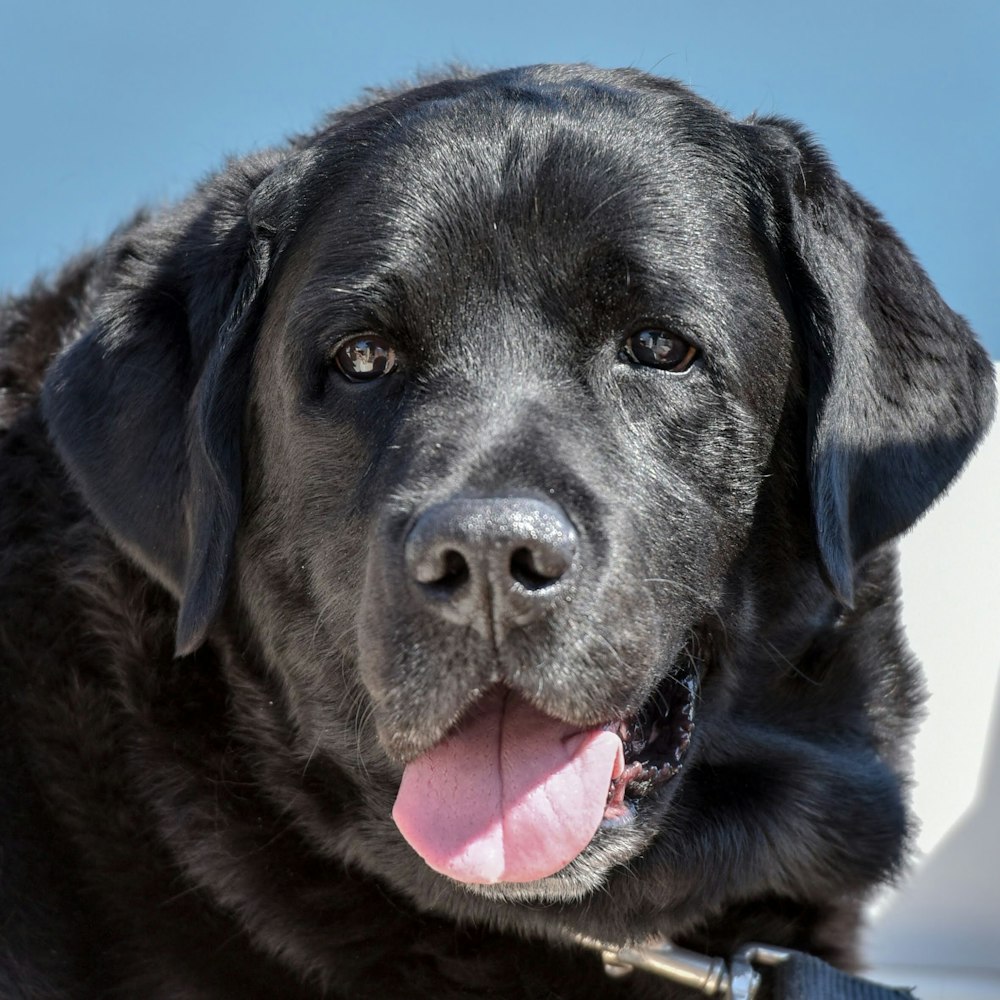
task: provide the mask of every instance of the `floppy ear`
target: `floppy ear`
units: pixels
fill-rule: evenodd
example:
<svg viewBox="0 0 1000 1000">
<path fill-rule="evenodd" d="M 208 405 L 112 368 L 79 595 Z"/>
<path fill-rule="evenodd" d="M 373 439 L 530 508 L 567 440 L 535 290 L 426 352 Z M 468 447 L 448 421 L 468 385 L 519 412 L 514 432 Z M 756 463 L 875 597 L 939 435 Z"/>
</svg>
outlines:
<svg viewBox="0 0 1000 1000">
<path fill-rule="evenodd" d="M 273 233 L 259 218 L 259 183 L 275 164 L 262 157 L 222 174 L 164 219 L 141 222 L 119 237 L 91 327 L 50 368 L 43 390 L 43 411 L 56 447 L 83 496 L 121 547 L 178 598 L 177 655 L 189 653 L 199 646 L 222 603 L 241 504 L 240 432 L 262 289 L 273 259 Z"/>
<path fill-rule="evenodd" d="M 834 592 L 845 605 L 853 602 L 855 562 L 876 547 L 909 528 L 952 481 L 988 426 L 994 407 L 993 367 L 965 321 L 946 306 L 925 273 L 882 217 L 838 176 L 828 161 L 798 126 L 779 119 L 762 119 L 756 126 L 777 131 L 783 164 L 777 196 L 781 251 L 796 319 L 804 339 L 808 400 L 809 473 L 816 535 L 822 565 Z"/>
</svg>

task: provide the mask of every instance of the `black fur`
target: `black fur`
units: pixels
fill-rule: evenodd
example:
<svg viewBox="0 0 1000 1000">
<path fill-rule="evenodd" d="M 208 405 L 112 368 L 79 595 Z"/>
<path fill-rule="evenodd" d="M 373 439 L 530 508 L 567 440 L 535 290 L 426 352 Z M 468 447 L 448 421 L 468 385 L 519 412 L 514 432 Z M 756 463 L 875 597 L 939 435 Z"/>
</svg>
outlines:
<svg viewBox="0 0 1000 1000">
<path fill-rule="evenodd" d="M 595 959 L 564 944 L 571 930 L 618 942 L 658 934 L 718 955 L 749 939 L 800 947 L 852 968 L 863 900 L 905 860 L 907 745 L 922 687 L 899 630 L 892 539 L 915 521 L 955 476 L 991 417 L 994 390 L 987 357 L 880 216 L 846 185 L 799 127 L 773 117 L 737 122 L 669 80 L 581 67 L 535 67 L 378 93 L 283 147 L 229 164 L 174 209 L 134 220 L 99 250 L 2 307 L 0 661 L 3 671 L 0 996 L 18 998 L 686 996 L 654 979 L 605 980 Z M 403 841 L 389 817 L 403 763 L 436 742 L 486 688 L 504 683 L 550 714 L 587 727 L 637 711 L 676 661 L 694 661 L 703 676 L 695 737 L 683 770 L 622 829 L 605 830 L 560 874 L 525 886 L 465 887 L 432 872 Z M 416 514 L 451 497 L 526 496 L 557 503 L 580 533 L 571 598 L 499 641 L 427 613 L 402 573 L 401 538 Z M 392 339 L 399 369 L 372 383 L 347 383 L 330 359 L 343 337 L 370 330 Z M 624 340 L 643 327 L 679 332 L 701 350 L 684 375 L 637 366 L 620 353 Z"/>
</svg>

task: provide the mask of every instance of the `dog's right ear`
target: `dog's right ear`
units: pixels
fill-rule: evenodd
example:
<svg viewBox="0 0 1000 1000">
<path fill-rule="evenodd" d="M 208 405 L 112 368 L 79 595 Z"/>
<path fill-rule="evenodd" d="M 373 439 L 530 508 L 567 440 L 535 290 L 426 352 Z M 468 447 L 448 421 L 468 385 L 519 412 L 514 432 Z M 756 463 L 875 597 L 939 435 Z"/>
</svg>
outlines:
<svg viewBox="0 0 1000 1000">
<path fill-rule="evenodd" d="M 166 217 L 139 223 L 118 238 L 90 328 L 51 365 L 43 390 L 43 410 L 52 438 L 78 489 L 117 543 L 180 601 L 175 647 L 179 655 L 196 650 L 223 601 L 241 501 L 240 431 L 263 289 L 282 242 L 270 220 L 274 201 L 288 185 L 275 180 L 275 157 L 260 156 L 224 171 Z"/>
</svg>

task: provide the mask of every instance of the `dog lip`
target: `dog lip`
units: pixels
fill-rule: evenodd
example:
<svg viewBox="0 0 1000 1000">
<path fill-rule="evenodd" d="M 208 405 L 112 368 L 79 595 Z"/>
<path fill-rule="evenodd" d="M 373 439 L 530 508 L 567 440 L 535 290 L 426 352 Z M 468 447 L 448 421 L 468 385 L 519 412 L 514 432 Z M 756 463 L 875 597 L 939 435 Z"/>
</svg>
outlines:
<svg viewBox="0 0 1000 1000">
<path fill-rule="evenodd" d="M 622 740 L 625 757 L 625 767 L 610 783 L 604 818 L 612 823 L 629 820 L 635 813 L 635 804 L 678 775 L 682 769 L 694 730 L 695 703 L 699 689 L 699 677 L 692 665 L 670 671 L 640 710 L 624 719 L 606 724 L 603 728 L 616 733 Z"/>
</svg>

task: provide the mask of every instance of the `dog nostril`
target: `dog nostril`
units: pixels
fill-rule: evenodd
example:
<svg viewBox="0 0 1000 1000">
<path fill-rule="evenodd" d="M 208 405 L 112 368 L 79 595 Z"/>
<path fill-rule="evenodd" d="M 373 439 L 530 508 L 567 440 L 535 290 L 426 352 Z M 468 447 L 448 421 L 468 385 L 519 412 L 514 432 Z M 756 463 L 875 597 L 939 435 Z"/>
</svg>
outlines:
<svg viewBox="0 0 1000 1000">
<path fill-rule="evenodd" d="M 512 553 L 510 561 L 510 572 L 513 579 L 525 589 L 531 591 L 541 590 L 557 582 L 564 574 L 568 568 L 568 562 L 559 552 L 543 550 L 537 553 L 526 547 L 521 547 Z"/>
<path fill-rule="evenodd" d="M 416 560 L 412 568 L 414 578 L 420 583 L 437 589 L 453 591 L 458 590 L 470 577 L 469 565 L 464 555 L 456 549 L 450 548 L 428 553 Z"/>
<path fill-rule="evenodd" d="M 455 590 L 462 586 L 469 579 L 470 573 L 468 564 L 464 556 L 458 550 L 450 549 L 443 554 L 442 565 L 442 573 L 440 577 L 432 582 L 437 586 Z"/>
</svg>

